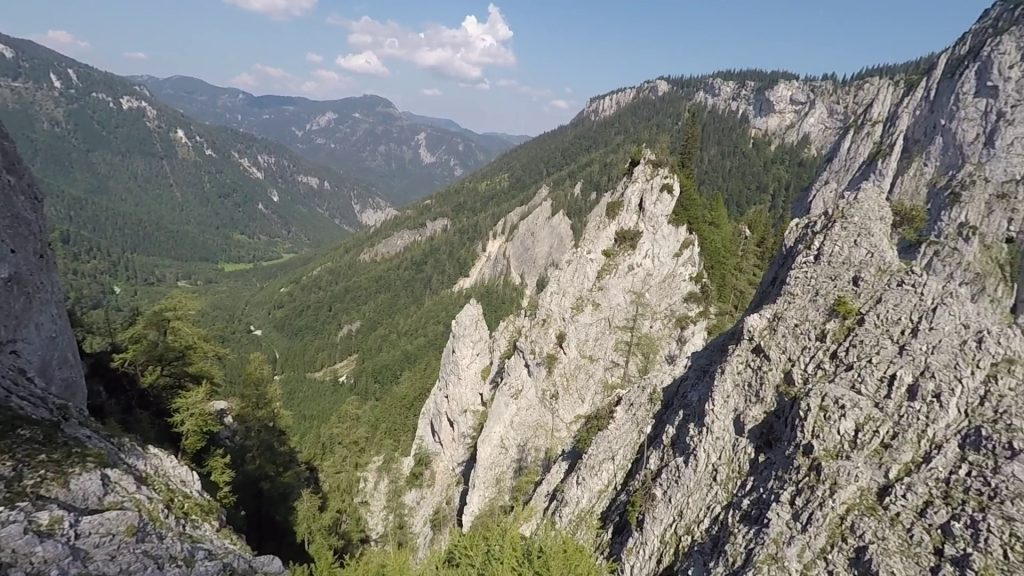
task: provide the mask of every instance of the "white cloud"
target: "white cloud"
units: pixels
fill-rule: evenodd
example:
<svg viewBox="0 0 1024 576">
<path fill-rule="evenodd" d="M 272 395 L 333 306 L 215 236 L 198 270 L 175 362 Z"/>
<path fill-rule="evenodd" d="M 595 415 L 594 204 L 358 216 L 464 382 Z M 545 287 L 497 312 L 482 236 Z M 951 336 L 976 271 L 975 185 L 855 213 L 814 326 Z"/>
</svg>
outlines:
<svg viewBox="0 0 1024 576">
<path fill-rule="evenodd" d="M 148 55 L 143 52 L 126 52 L 122 54 L 124 58 L 132 60 L 148 60 Z"/>
<path fill-rule="evenodd" d="M 485 78 L 477 82 L 460 82 L 458 86 L 465 88 L 472 88 L 480 90 L 490 90 L 491 86 L 489 81 Z"/>
<path fill-rule="evenodd" d="M 372 51 L 376 55 L 385 59 L 391 58 L 410 62 L 418 67 L 432 71 L 443 76 L 468 83 L 478 83 L 484 80 L 485 69 L 489 67 L 509 67 L 516 64 L 516 56 L 508 44 L 514 35 L 497 6 L 490 4 L 486 21 L 480 22 L 475 15 L 467 15 L 459 28 L 450 28 L 438 25 L 430 26 L 418 32 L 392 21 L 381 22 L 365 16 L 354 21 L 331 17 L 327 21 L 349 29 L 348 41 L 354 48 Z"/>
<path fill-rule="evenodd" d="M 315 98 L 332 98 L 351 91 L 352 79 L 329 69 L 317 68 L 310 72 L 308 77 L 298 76 L 284 69 L 258 63 L 230 80 L 230 85 L 246 90 L 257 90 L 261 93 L 283 94 L 292 95 L 299 94 Z"/>
<path fill-rule="evenodd" d="M 342 56 L 338 56 L 335 62 L 337 66 L 354 73 L 364 74 L 378 76 L 388 76 L 390 72 L 373 50 L 367 50 L 360 53 L 355 53 Z"/>
<path fill-rule="evenodd" d="M 305 58 L 307 62 L 318 64 L 323 62 L 325 58 L 321 55 L 313 52 L 307 52 Z"/>
<path fill-rule="evenodd" d="M 552 96 L 553 94 L 551 90 L 532 87 L 521 83 L 512 79 L 501 79 L 496 82 L 497 86 L 514 90 L 519 93 L 529 96 L 535 101 L 540 99 Z"/>
<path fill-rule="evenodd" d="M 236 87 L 246 89 L 251 89 L 259 86 L 259 82 L 254 75 L 246 72 L 244 72 L 231 79 L 230 84 Z"/>
<path fill-rule="evenodd" d="M 551 110 L 555 110 L 566 111 L 571 109 L 572 103 L 566 100 L 562 99 L 554 99 L 549 101 L 547 105 L 547 109 Z"/>
<path fill-rule="evenodd" d="M 281 20 L 290 18 L 300 16 L 313 9 L 317 5 L 317 0 L 224 0 L 225 3 L 236 6 L 245 10 L 259 13 L 275 19 Z"/>
<path fill-rule="evenodd" d="M 316 69 L 311 74 L 312 77 L 322 82 L 336 83 L 341 81 L 346 78 L 333 71 L 325 69 Z"/>
<path fill-rule="evenodd" d="M 419 91 L 421 95 L 434 97 L 443 95 L 443 93 L 440 89 L 434 88 L 424 88 Z"/>
<path fill-rule="evenodd" d="M 283 69 L 264 65 L 258 63 L 253 66 L 253 70 L 264 76 L 275 79 L 286 79 L 292 77 L 292 75 Z"/>
<path fill-rule="evenodd" d="M 71 53 L 88 50 L 92 47 L 89 42 L 78 38 L 73 34 L 65 30 L 49 30 L 44 34 L 33 35 L 32 39 L 51 48 L 59 51 Z"/>
</svg>

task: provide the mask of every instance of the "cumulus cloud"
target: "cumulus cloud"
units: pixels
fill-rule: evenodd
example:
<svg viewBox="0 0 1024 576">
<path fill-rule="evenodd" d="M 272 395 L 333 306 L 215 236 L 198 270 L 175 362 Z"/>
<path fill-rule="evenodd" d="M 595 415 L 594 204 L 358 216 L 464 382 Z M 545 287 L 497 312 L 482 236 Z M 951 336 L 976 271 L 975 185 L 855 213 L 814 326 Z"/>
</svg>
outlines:
<svg viewBox="0 0 1024 576">
<path fill-rule="evenodd" d="M 338 56 L 335 62 L 337 66 L 354 73 L 378 76 L 387 76 L 391 73 L 373 50 L 367 50 L 360 53 L 355 53 L 342 56 Z"/>
<path fill-rule="evenodd" d="M 307 62 L 318 64 L 324 62 L 324 58 L 322 55 L 312 52 L 307 52 L 305 58 Z"/>
<path fill-rule="evenodd" d="M 225 3 L 250 11 L 262 14 L 275 19 L 283 20 L 303 15 L 313 9 L 317 5 L 317 0 L 224 0 Z"/>
<path fill-rule="evenodd" d="M 440 96 L 444 94 L 440 89 L 434 88 L 424 88 L 419 91 L 421 95 L 433 97 Z"/>
<path fill-rule="evenodd" d="M 71 53 L 88 50 L 92 47 L 89 42 L 78 38 L 73 34 L 65 30 L 52 30 L 52 29 L 43 34 L 32 35 L 32 39 L 51 48 L 62 52 Z"/>
<path fill-rule="evenodd" d="M 575 106 L 575 102 L 568 100 L 555 98 L 549 101 L 544 107 L 545 111 L 552 112 L 562 112 L 571 110 Z"/>
<path fill-rule="evenodd" d="M 124 58 L 132 60 L 147 60 L 149 56 L 145 53 L 136 51 L 137 52 L 124 52 L 123 55 Z"/>
<path fill-rule="evenodd" d="M 371 51 L 381 58 L 405 61 L 443 76 L 467 83 L 478 84 L 484 80 L 485 70 L 490 67 L 509 67 L 516 64 L 516 56 L 508 44 L 514 35 L 498 8 L 492 4 L 488 6 L 488 18 L 482 22 L 474 15 L 466 16 L 458 29 L 437 25 L 429 26 L 420 31 L 415 31 L 393 21 L 381 22 L 366 16 L 354 21 L 332 17 L 327 21 L 348 28 L 348 41 L 353 48 Z"/>
</svg>

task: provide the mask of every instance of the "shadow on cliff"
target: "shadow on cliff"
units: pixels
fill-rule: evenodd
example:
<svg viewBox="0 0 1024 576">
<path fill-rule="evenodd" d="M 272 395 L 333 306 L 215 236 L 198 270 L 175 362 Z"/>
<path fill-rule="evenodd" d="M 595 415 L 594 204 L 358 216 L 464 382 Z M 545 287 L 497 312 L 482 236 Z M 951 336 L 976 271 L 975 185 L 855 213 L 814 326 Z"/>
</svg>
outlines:
<svg viewBox="0 0 1024 576">
<path fill-rule="evenodd" d="M 742 340 L 744 319 L 778 300 L 804 242 L 798 239 L 790 246 L 782 246 L 763 275 L 751 303 L 733 326 L 710 341 L 703 349 L 691 355 L 687 369 L 664 390 L 651 430 L 637 452 L 625 479 L 601 516 L 601 523 L 611 529 L 611 543 L 608 555 L 614 562 L 620 559 L 633 533 L 643 524 L 643 514 L 635 514 L 636 525 L 631 525 L 628 509 L 637 505 L 631 500 L 644 483 L 652 485 L 666 465 L 675 460 L 689 461 L 692 455 L 687 449 L 691 435 L 699 434 L 705 426 L 708 407 L 718 374 L 731 353 L 731 349 Z M 700 574 L 702 563 L 720 553 L 730 538 L 728 518 L 738 517 L 742 525 L 754 530 L 763 528 L 766 514 L 779 495 L 772 490 L 776 479 L 782 477 L 792 466 L 796 451 L 794 443 L 798 426 L 799 402 L 776 392 L 775 407 L 761 422 L 745 431 L 736 419 L 736 434 L 747 438 L 756 449 L 746 468 L 748 475 L 741 480 L 732 498 L 712 524 L 712 528 L 686 550 L 676 550 L 673 565 L 689 567 Z M 791 203 L 791 216 L 800 217 L 809 214 L 809 186 Z M 747 567 L 754 552 L 750 549 L 741 563 Z M 836 150 L 834 146 L 825 159 L 830 159 Z M 752 352 L 759 355 L 760 346 L 755 345 Z M 665 436 L 671 427 L 671 438 Z"/>
<path fill-rule="evenodd" d="M 263 422 L 250 421 L 240 415 L 233 427 L 232 441 L 228 444 L 236 476 L 231 488 L 237 497 L 236 503 L 225 510 L 228 524 L 244 537 L 247 544 L 258 554 L 273 554 L 285 562 L 306 563 L 312 561 L 296 535 L 290 517 L 303 488 L 316 484 L 316 471 L 302 461 L 284 430 Z M 141 385 L 135 377 L 114 367 L 111 351 L 94 354 L 80 352 L 86 372 L 89 414 L 101 423 L 108 434 L 126 436 L 141 443 L 154 445 L 175 454 L 179 453 L 180 437 L 169 424 L 170 410 L 157 394 Z M 208 493 L 214 493 L 214 488 L 204 475 L 200 476 Z"/>
</svg>

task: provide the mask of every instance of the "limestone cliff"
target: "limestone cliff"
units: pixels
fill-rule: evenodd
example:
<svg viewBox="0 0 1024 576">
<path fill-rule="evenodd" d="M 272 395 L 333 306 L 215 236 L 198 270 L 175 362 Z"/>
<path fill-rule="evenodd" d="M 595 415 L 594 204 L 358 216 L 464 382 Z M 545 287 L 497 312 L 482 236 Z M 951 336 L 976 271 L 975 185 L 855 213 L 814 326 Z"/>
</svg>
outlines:
<svg viewBox="0 0 1024 576">
<path fill-rule="evenodd" d="M 73 405 L 84 409 L 86 397 L 86 389 L 77 349 L 64 307 L 64 294 L 57 273 L 56 266 L 48 245 L 48 231 L 43 211 L 43 197 L 27 167 L 23 164 L 5 128 L 0 125 L 0 295 L 0 359 L 36 386 Z"/>
<path fill-rule="evenodd" d="M 637 450 L 629 477 L 603 515 L 612 556 L 619 560 L 622 574 L 851 571 L 880 574 L 957 573 L 1020 573 L 1024 568 L 1021 528 L 1024 469 L 1021 394 L 1024 390 L 1024 342 L 1017 305 L 1024 198 L 1023 178 L 1024 6 L 999 2 L 951 49 L 942 54 L 923 82 L 877 81 L 874 96 L 831 147 L 831 158 L 788 230 L 782 251 L 767 274 L 753 308 L 738 326 L 699 352 L 668 391 L 646 446 Z M 916 206 L 927 215 L 921 229 L 908 230 L 906 214 Z"/>
<path fill-rule="evenodd" d="M 405 470 L 426 452 L 430 469 L 445 471 L 445 486 L 412 526 L 422 548 L 451 525 L 466 529 L 490 505 L 523 502 L 534 514 L 524 532 L 544 518 L 590 542 L 597 533 L 598 551 L 616 562 L 622 574 L 831 573 L 905 574 L 1016 573 L 1024 572 L 1024 412 L 1024 299 L 1021 248 L 1024 236 L 1024 5 L 999 1 L 952 47 L 938 56 L 923 79 L 895 74 L 846 83 L 785 81 L 762 85 L 709 78 L 692 94 L 696 102 L 745 115 L 754 133 L 792 142 L 805 137 L 826 160 L 814 185 L 794 202 L 792 222 L 751 306 L 738 324 L 708 343 L 700 313 L 687 297 L 698 289 L 702 255 L 695 236 L 666 222 L 679 189 L 673 177 L 646 160 L 593 208 L 580 242 L 555 258 L 531 258 L 528 270 L 508 264 L 514 225 L 493 231 L 464 287 L 483 277 L 549 278 L 523 311 L 489 335 L 481 320 L 473 330 L 454 330 Z M 671 85 L 650 84 L 592 101 L 584 120 L 598 123 L 638 97 L 659 98 Z M 539 212 L 534 228 L 551 235 L 559 226 L 541 196 L 508 217 L 516 223 Z M 448 423 L 454 459 L 425 422 Z M 476 380 L 470 373 L 487 353 L 491 362 Z M 455 365 L 450 352 L 461 350 L 474 361 Z M 471 304 L 457 322 L 474 317 Z"/>
</svg>

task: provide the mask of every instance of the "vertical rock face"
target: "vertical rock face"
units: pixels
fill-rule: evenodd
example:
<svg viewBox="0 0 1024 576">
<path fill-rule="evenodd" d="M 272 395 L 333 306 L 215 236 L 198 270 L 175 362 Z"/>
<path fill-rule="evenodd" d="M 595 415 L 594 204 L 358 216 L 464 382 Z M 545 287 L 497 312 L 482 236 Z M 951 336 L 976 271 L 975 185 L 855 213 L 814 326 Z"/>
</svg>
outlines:
<svg viewBox="0 0 1024 576">
<path fill-rule="evenodd" d="M 688 333 L 681 333 L 676 319 L 697 314 L 696 306 L 687 303 L 687 294 L 698 289 L 699 251 L 695 238 L 683 227 L 674 227 L 668 220 L 678 194 L 678 183 L 668 171 L 656 167 L 646 159 L 614 190 L 605 196 L 590 214 L 578 247 L 567 253 L 560 264 L 549 273 L 550 283 L 536 298 L 535 309 L 515 320 L 518 337 L 506 362 L 479 439 L 461 523 L 467 527 L 488 506 L 528 497 L 545 472 L 557 461 L 556 474 L 568 474 L 577 463 L 579 452 L 577 433 L 588 419 L 595 436 L 628 415 L 618 409 L 623 400 L 637 393 L 643 405 L 651 405 L 651 389 L 672 378 L 684 347 L 703 338 L 703 325 L 697 321 Z M 596 492 L 612 490 L 613 473 L 609 477 L 589 476 L 588 481 L 608 480 L 608 486 L 593 486 Z"/>
<path fill-rule="evenodd" d="M 691 366 L 676 383 L 624 487 L 604 514 L 613 552 L 624 574 L 821 572 L 841 568 L 875 574 L 964 573 L 1020 573 L 1024 568 L 1021 541 L 1024 487 L 1024 335 L 1016 315 L 1019 251 L 1024 205 L 1024 107 L 1024 6 L 1000 2 L 950 50 L 945 52 L 921 84 L 898 81 L 885 84 L 833 147 L 832 158 L 805 202 L 806 216 L 791 223 L 782 253 L 765 280 L 753 311 L 734 329 L 692 358 Z M 911 211 L 926 214 L 920 227 L 907 225 Z"/>
<path fill-rule="evenodd" d="M 19 157 L 12 141 L 4 128 L 0 125 L 0 360 L 25 376 L 27 381 L 63 400 L 81 408 L 85 407 L 86 391 L 77 349 L 65 309 L 63 292 L 49 245 L 42 195 L 30 173 Z"/>
<path fill-rule="evenodd" d="M 562 212 L 553 213 L 552 201 L 548 198 L 549 190 L 544 186 L 530 202 L 515 209 L 499 221 L 481 247 L 477 260 L 466 277 L 458 281 L 454 289 L 466 289 L 478 283 L 506 278 L 525 287 L 528 292 L 533 290 L 539 277 L 546 273 L 548 268 L 560 262 L 573 245 L 573 238 L 570 219 Z"/>
<path fill-rule="evenodd" d="M 473 299 L 459 314 L 452 323 L 451 335 L 443 353 L 439 378 L 421 413 L 416 435 L 419 442 L 417 447 L 438 455 L 447 467 L 453 469 L 465 463 L 469 456 L 469 443 L 476 416 L 483 410 L 490 395 L 489 388 L 491 360 L 490 337 L 480 304 Z"/>
<path fill-rule="evenodd" d="M 480 304 L 472 299 L 452 322 L 451 335 L 443 353 L 438 380 L 421 412 L 411 456 L 407 463 L 407 473 L 417 478 L 412 484 L 417 484 L 405 497 L 411 527 L 420 551 L 425 551 L 436 537 L 441 537 L 455 519 L 463 488 L 463 473 L 474 448 L 473 443 L 485 416 L 486 407 L 492 393 L 492 356 L 490 336 Z"/>
</svg>

